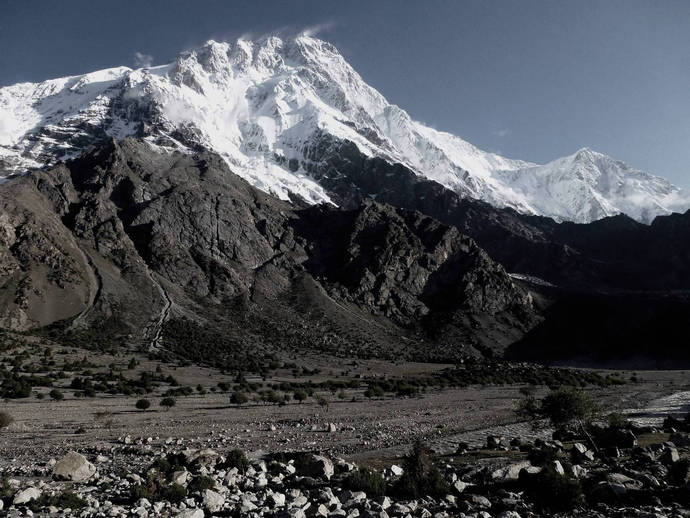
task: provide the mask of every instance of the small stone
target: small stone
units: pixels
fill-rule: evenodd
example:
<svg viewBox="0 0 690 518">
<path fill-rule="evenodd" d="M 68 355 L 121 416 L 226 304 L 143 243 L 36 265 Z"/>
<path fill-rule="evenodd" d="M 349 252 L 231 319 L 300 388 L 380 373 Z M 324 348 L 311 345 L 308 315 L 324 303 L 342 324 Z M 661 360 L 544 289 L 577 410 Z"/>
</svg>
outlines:
<svg viewBox="0 0 690 518">
<path fill-rule="evenodd" d="M 400 476 L 402 475 L 404 471 L 402 467 L 395 465 L 391 465 L 390 469 L 391 473 L 395 476 Z"/>
</svg>

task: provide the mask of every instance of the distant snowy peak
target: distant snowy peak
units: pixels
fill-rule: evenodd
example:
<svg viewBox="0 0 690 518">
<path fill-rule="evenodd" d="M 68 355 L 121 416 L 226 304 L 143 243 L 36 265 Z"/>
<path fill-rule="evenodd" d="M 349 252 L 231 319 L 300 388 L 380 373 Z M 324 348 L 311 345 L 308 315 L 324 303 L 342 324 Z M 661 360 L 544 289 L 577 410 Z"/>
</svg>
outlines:
<svg viewBox="0 0 690 518">
<path fill-rule="evenodd" d="M 498 173 L 502 183 L 520 195 L 535 213 L 551 217 L 558 220 L 568 220 L 583 223 L 622 213 L 645 223 L 651 222 L 656 216 L 686 210 L 690 205 L 690 193 L 679 188 L 662 178 L 633 169 L 626 164 L 601 153 L 585 148 L 569 156 L 557 159 L 545 165 Z"/>
<path fill-rule="evenodd" d="M 257 187 L 286 200 L 296 196 L 309 203 L 332 202 L 329 193 L 310 173 L 310 153 L 325 138 L 338 142 L 352 142 L 363 155 L 403 164 L 419 175 L 433 180 L 465 196 L 481 199 L 501 207 L 577 221 L 587 221 L 622 211 L 645 221 L 674 207 L 683 207 L 683 193 L 663 180 L 631 170 L 624 165 L 594 152 L 589 160 L 583 152 L 542 166 L 485 152 L 456 136 L 433 129 L 411 119 L 403 109 L 389 103 L 356 72 L 331 44 L 308 36 L 286 39 L 271 36 L 252 41 L 240 39 L 233 43 L 210 41 L 198 49 L 182 52 L 173 63 L 135 70 L 120 67 L 33 84 L 27 83 L 0 89 L 0 175 L 45 166 L 80 153 L 87 146 L 110 138 L 143 137 L 153 145 L 185 151 L 206 147 L 220 154 L 235 172 Z"/>
</svg>

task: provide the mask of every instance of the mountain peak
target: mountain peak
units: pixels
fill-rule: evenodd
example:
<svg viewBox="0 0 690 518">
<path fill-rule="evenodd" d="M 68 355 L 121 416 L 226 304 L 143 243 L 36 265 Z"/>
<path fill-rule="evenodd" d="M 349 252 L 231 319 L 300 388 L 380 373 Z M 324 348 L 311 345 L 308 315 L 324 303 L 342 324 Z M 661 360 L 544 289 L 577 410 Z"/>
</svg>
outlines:
<svg viewBox="0 0 690 518">
<path fill-rule="evenodd" d="M 0 89 L 0 162 L 4 171 L 15 172 L 48 165 L 79 154 L 87 145 L 134 135 L 143 136 L 152 144 L 188 152 L 204 148 L 217 152 L 235 172 L 255 186 L 282 199 L 300 199 L 308 203 L 332 202 L 334 193 L 328 191 L 329 176 L 321 171 L 326 156 L 341 146 L 354 147 L 363 158 L 379 158 L 405 167 L 421 178 L 428 178 L 459 194 L 522 211 L 585 222 L 626 210 L 635 217 L 668 212 L 668 204 L 663 198 L 679 190 L 661 179 L 637 172 L 587 147 L 543 167 L 480 150 L 457 136 L 431 128 L 412 119 L 403 108 L 390 104 L 381 93 L 369 86 L 332 44 L 305 33 L 289 37 L 270 35 L 255 39 L 240 38 L 233 42 L 209 40 L 198 48 L 183 52 L 171 63 L 146 69 L 131 70 L 124 67 Z"/>
</svg>

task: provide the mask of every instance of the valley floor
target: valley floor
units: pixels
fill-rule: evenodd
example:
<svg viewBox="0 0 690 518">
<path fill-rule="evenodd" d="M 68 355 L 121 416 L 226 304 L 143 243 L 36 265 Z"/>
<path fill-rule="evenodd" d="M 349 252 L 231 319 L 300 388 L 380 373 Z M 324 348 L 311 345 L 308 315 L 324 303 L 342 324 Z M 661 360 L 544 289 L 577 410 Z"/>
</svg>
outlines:
<svg viewBox="0 0 690 518">
<path fill-rule="evenodd" d="M 194 366 L 180 367 L 162 364 L 163 375 L 170 372 L 182 386 L 202 385 L 208 393 L 177 397 L 175 406 L 167 411 L 158 405 L 166 385 L 145 396 L 99 395 L 89 398 L 75 398 L 67 387 L 63 401 L 31 398 L 6 400 L 1 409 L 12 415 L 16 422 L 0 433 L 0 469 L 21 459 L 52 458 L 72 449 L 91 448 L 107 450 L 128 436 L 133 440 L 150 438 L 153 444 L 172 439 L 196 447 L 240 448 L 249 453 L 285 451 L 319 451 L 359 462 L 375 462 L 394 459 L 404 454 L 416 438 L 421 438 L 439 452 L 452 453 L 460 441 L 476 446 L 483 443 L 489 434 L 526 437 L 534 437 L 536 433 L 525 423 L 518 423 L 513 410 L 521 397 L 518 385 L 433 389 L 418 397 L 369 399 L 358 389 L 347 391 L 345 400 L 323 391 L 329 407 L 320 406 L 312 397 L 300 404 L 294 401 L 282 406 L 250 402 L 240 407 L 230 404 L 229 393 L 207 390 L 232 378 L 215 370 Z M 623 371 L 621 377 L 637 379 L 623 385 L 587 388 L 606 410 L 626 410 L 647 423 L 654 417 L 655 400 L 690 389 L 689 371 Z M 442 369 L 448 365 L 397 363 L 358 360 L 348 373 L 349 377 L 425 373 Z M 319 374 L 294 378 L 287 373 L 276 372 L 275 377 L 264 380 L 248 377 L 248 382 L 321 381 L 331 378 L 345 363 L 342 359 L 306 358 L 304 364 L 320 370 Z M 139 372 L 154 371 L 159 364 L 142 357 L 130 376 L 135 377 Z M 103 365 L 126 361 L 131 357 L 103 355 L 97 360 Z M 152 401 L 151 409 L 143 411 L 135 409 L 135 402 L 142 396 Z M 47 394 L 49 389 L 40 387 L 34 390 Z M 336 430 L 327 431 L 331 422 Z"/>
</svg>

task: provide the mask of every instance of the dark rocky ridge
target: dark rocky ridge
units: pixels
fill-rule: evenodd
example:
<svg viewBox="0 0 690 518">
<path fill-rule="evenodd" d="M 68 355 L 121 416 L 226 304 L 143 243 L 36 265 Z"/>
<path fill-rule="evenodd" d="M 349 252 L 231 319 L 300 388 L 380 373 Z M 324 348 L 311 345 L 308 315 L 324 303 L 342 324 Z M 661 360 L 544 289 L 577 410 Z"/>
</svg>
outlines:
<svg viewBox="0 0 690 518">
<path fill-rule="evenodd" d="M 51 169 L 5 182 L 0 191 L 2 230 L 0 239 L 1 325 L 21 330 L 69 319 L 74 327 L 89 326 L 109 319 L 156 346 L 160 344 L 163 322 L 184 317 L 228 336 L 228 343 L 273 347 L 317 348 L 386 356 L 451 358 L 480 350 L 503 349 L 537 321 L 528 292 L 514 284 L 506 272 L 467 236 L 428 217 L 371 201 L 345 211 L 327 207 L 296 208 L 262 193 L 231 173 L 219 156 L 203 152 L 193 156 L 158 153 L 133 139 L 88 150 L 82 157 Z"/>
<path fill-rule="evenodd" d="M 624 215 L 606 218 L 589 224 L 558 223 L 549 218 L 521 214 L 511 209 L 498 209 L 484 202 L 462 197 L 437 183 L 418 176 L 403 165 L 365 156 L 353 144 L 322 135 L 318 144 L 306 150 L 304 166 L 327 190 L 338 204 L 345 207 L 355 207 L 365 198 L 374 197 L 377 201 L 412 210 L 416 210 L 457 228 L 463 233 L 471 237 L 509 272 L 534 275 L 562 287 L 579 291 L 605 292 L 638 290 L 664 291 L 690 288 L 690 212 L 657 217 L 651 225 L 641 224 Z"/>
</svg>

